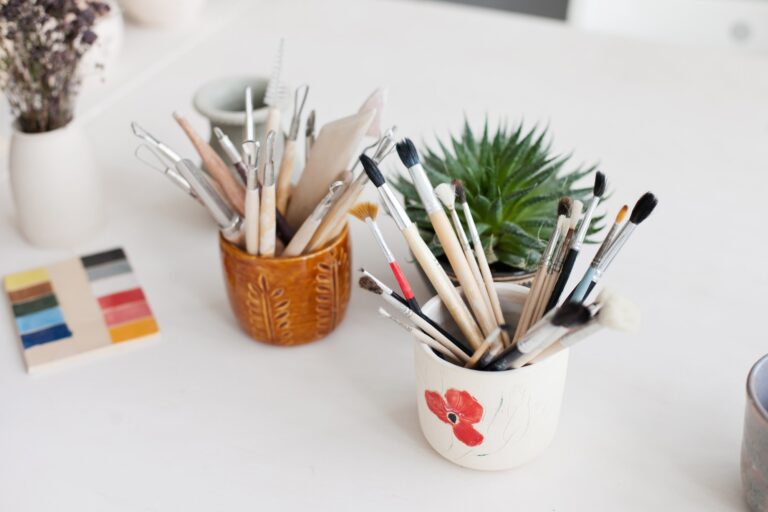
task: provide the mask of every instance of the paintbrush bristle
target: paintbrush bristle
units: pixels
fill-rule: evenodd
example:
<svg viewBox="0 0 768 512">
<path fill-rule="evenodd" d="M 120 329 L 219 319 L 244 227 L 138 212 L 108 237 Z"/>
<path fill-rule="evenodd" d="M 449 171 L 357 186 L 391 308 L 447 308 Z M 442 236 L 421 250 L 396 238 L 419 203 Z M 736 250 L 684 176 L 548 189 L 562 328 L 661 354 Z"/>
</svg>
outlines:
<svg viewBox="0 0 768 512">
<path fill-rule="evenodd" d="M 563 216 L 570 217 L 573 203 L 572 198 L 565 196 L 561 197 L 558 203 L 557 212 L 558 217 Z"/>
<path fill-rule="evenodd" d="M 373 184 L 378 188 L 385 184 L 385 180 L 377 164 L 368 156 L 363 153 L 359 158 L 362 165 L 368 177 Z"/>
<path fill-rule="evenodd" d="M 466 192 L 462 180 L 456 179 L 453 183 L 458 201 L 462 204 L 466 203 Z"/>
<path fill-rule="evenodd" d="M 573 200 L 571 210 L 571 214 L 569 218 L 570 224 L 569 228 L 575 230 L 582 215 L 583 207 L 583 203 L 578 200 Z"/>
<path fill-rule="evenodd" d="M 362 202 L 355 205 L 347 211 L 352 215 L 363 222 L 367 218 L 376 219 L 378 212 L 378 205 L 374 203 L 370 202 Z"/>
<path fill-rule="evenodd" d="M 376 294 L 381 295 L 383 292 L 382 288 L 377 284 L 374 280 L 367 276 L 361 276 L 359 280 L 359 286 L 364 289 L 372 292 Z"/>
<path fill-rule="evenodd" d="M 552 318 L 551 323 L 556 326 L 569 328 L 575 326 L 582 325 L 589 321 L 592 316 L 589 308 L 581 304 L 569 302 L 560 307 L 555 313 Z"/>
<path fill-rule="evenodd" d="M 601 172 L 597 170 L 595 177 L 595 181 L 593 191 L 593 195 L 596 197 L 601 197 L 604 195 L 606 188 L 606 179 L 605 175 Z"/>
<path fill-rule="evenodd" d="M 402 141 L 396 144 L 396 148 L 399 156 L 404 165 L 409 168 L 419 164 L 419 155 L 413 142 L 408 138 L 404 138 Z"/>
<path fill-rule="evenodd" d="M 630 222 L 634 224 L 638 224 L 644 221 L 652 212 L 658 203 L 656 196 L 650 192 L 646 192 L 636 203 L 630 215 Z"/>
<path fill-rule="evenodd" d="M 615 224 L 621 224 L 626 216 L 626 215 L 628 211 L 628 205 L 625 204 L 619 211 L 616 216 L 615 220 Z"/>
<path fill-rule="evenodd" d="M 613 292 L 609 292 L 604 289 L 598 296 L 597 301 L 601 306 L 597 316 L 597 321 L 602 325 L 608 328 L 624 332 L 638 332 L 641 322 L 641 314 L 639 309 L 636 305 L 626 298 Z"/>
<path fill-rule="evenodd" d="M 454 209 L 456 198 L 456 194 L 454 186 L 448 183 L 440 183 L 435 189 L 435 193 L 439 199 L 447 209 L 452 210 Z"/>
</svg>

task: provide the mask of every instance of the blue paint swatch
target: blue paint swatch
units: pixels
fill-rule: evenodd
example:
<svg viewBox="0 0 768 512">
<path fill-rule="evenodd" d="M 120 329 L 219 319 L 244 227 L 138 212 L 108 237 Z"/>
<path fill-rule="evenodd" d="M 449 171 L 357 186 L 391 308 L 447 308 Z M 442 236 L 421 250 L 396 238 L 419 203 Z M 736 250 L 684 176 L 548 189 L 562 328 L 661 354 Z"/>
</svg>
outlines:
<svg viewBox="0 0 768 512">
<path fill-rule="evenodd" d="M 56 325 L 52 326 L 45 329 L 21 335 L 21 339 L 24 349 L 54 341 L 70 337 L 73 335 L 65 323 Z"/>
<path fill-rule="evenodd" d="M 16 321 L 19 332 L 23 334 L 43 329 L 60 324 L 65 323 L 61 308 L 57 306 L 55 307 L 18 317 L 16 317 Z"/>
</svg>

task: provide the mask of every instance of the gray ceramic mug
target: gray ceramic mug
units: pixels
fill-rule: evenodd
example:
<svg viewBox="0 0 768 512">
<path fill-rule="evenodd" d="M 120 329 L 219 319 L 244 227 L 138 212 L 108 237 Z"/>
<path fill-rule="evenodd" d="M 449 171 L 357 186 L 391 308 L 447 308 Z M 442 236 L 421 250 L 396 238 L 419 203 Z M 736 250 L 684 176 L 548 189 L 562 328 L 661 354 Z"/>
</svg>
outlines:
<svg viewBox="0 0 768 512">
<path fill-rule="evenodd" d="M 747 379 L 747 400 L 741 458 L 741 476 L 746 501 L 751 511 L 756 512 L 768 511 L 768 354 L 756 362 L 752 368 Z"/>
</svg>

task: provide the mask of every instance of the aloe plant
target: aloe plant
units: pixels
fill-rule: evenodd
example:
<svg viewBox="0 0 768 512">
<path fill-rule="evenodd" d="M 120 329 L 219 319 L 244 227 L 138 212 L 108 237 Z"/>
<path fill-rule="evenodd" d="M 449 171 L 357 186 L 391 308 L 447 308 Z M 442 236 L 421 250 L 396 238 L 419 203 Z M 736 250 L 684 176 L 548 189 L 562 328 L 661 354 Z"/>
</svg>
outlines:
<svg viewBox="0 0 768 512">
<path fill-rule="evenodd" d="M 421 151 L 421 162 L 433 185 L 458 179 L 464 183 L 468 202 L 478 229 L 484 249 L 495 272 L 528 272 L 534 270 L 555 225 L 557 204 L 562 195 L 585 202 L 591 197 L 593 183 L 586 178 L 596 170 L 596 165 L 568 168 L 570 156 L 553 154 L 547 130 L 534 127 L 527 129 L 520 123 L 510 129 L 506 123 L 500 123 L 491 136 L 487 120 L 479 137 L 474 134 L 466 120 L 460 137 L 451 136 L 449 144 L 438 142 L 437 149 L 427 148 Z M 408 179 L 400 176 L 394 180 L 395 187 L 403 196 L 407 212 L 438 257 L 444 255 L 415 188 Z M 594 233 L 601 229 L 602 215 L 596 215 L 592 222 L 588 233 Z M 466 227 L 461 209 L 456 207 Z"/>
</svg>

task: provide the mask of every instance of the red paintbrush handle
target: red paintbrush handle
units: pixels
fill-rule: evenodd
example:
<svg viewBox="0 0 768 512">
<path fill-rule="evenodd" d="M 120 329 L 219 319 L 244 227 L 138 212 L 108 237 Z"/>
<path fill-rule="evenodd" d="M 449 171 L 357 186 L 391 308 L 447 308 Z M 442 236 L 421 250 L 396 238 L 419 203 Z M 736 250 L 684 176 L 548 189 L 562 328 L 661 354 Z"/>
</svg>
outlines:
<svg viewBox="0 0 768 512">
<path fill-rule="evenodd" d="M 394 276 L 398 283 L 403 293 L 403 295 L 406 300 L 410 300 L 415 297 L 405 276 L 396 261 L 390 263 L 390 267 Z"/>
</svg>

